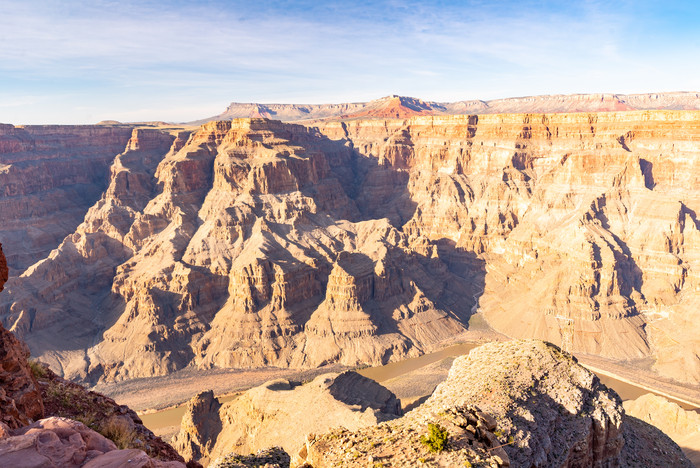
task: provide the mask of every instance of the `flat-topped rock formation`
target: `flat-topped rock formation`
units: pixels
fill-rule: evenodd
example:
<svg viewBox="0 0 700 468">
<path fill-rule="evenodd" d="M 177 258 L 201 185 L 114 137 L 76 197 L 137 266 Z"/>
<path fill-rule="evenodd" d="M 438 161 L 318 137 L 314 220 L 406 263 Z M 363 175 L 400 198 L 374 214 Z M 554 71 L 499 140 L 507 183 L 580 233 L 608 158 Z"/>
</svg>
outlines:
<svg viewBox="0 0 700 468">
<path fill-rule="evenodd" d="M 67 378 L 95 382 L 162 375 L 186 367 L 310 367 L 329 363 L 378 364 L 419 355 L 466 330 L 471 313 L 479 309 L 492 327 L 511 337 L 544 339 L 570 350 L 621 360 L 649 359 L 660 375 L 694 385 L 700 382 L 698 346 L 700 271 L 699 113 L 695 111 L 631 111 L 565 114 L 423 115 L 397 119 L 376 118 L 321 122 L 308 127 L 255 118 L 206 123 L 193 133 L 136 128 L 111 164 L 102 197 L 86 212 L 81 224 L 46 257 L 9 281 L 0 303 L 1 322 L 28 341 L 32 353 Z M 399 100 L 395 104 L 420 109 L 423 104 Z"/>
<path fill-rule="evenodd" d="M 500 113 L 551 113 L 574 112 L 602 112 L 640 110 L 700 110 L 700 92 L 667 92 L 628 95 L 620 94 L 590 94 L 550 95 L 518 97 L 490 100 L 470 100 L 451 102 L 441 102 L 425 101 L 416 98 L 393 95 L 367 102 L 332 104 L 279 104 L 231 103 L 224 112 L 216 116 L 194 122 L 200 124 L 210 121 L 227 120 L 238 118 L 265 118 L 289 122 L 307 120 L 371 118 L 408 118 L 419 115 L 495 114 Z"/>
</svg>

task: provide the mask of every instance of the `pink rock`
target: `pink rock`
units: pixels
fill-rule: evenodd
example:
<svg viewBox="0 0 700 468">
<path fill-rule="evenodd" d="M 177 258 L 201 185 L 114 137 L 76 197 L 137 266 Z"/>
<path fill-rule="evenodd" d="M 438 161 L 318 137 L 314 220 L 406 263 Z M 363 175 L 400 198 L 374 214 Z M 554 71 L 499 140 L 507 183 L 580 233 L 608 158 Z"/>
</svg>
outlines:
<svg viewBox="0 0 700 468">
<path fill-rule="evenodd" d="M 40 467 L 80 467 L 88 458 L 88 452 L 93 457 L 116 449 L 114 443 L 79 422 L 64 418 L 52 417 L 34 423 L 11 432 L 11 436 L 0 440 L 0 466 L 21 468 Z"/>
<path fill-rule="evenodd" d="M 185 464 L 175 461 L 167 462 L 149 458 L 147 454 L 140 450 L 134 449 L 125 449 L 112 451 L 99 456 L 85 464 L 83 468 L 169 468 L 185 468 Z"/>
</svg>

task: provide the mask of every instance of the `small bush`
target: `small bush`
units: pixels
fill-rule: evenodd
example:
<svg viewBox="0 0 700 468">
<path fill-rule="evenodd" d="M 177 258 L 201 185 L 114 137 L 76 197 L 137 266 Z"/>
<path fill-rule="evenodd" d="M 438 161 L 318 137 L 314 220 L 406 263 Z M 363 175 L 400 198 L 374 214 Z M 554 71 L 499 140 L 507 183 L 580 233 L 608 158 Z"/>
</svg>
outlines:
<svg viewBox="0 0 700 468">
<path fill-rule="evenodd" d="M 138 435 L 135 431 L 127 422 L 120 418 L 110 418 L 105 423 L 100 426 L 99 432 L 108 439 L 112 440 L 119 449 L 133 448 Z"/>
<path fill-rule="evenodd" d="M 430 451 L 437 453 L 441 452 L 447 448 L 449 433 L 444 428 L 437 424 L 429 423 L 428 428 L 429 431 L 427 436 L 423 434 L 420 438 L 421 443 Z"/>
<path fill-rule="evenodd" d="M 33 360 L 28 360 L 28 364 L 32 373 L 36 379 L 45 378 L 47 377 L 47 371 L 45 367 L 40 362 Z"/>
</svg>

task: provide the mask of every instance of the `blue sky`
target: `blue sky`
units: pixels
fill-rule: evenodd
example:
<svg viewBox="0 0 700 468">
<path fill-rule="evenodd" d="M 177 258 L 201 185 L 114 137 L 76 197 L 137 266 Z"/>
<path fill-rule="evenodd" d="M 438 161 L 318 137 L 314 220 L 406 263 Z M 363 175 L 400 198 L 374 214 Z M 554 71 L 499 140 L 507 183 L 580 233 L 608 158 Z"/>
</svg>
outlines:
<svg viewBox="0 0 700 468">
<path fill-rule="evenodd" d="M 395 94 L 445 101 L 559 93 L 683 91 L 700 91 L 700 4 L 693 1 L 431 1 L 202 1 L 111 0 L 71 1 L 0 0 L 0 122 L 19 124 L 58 123 L 93 123 L 105 119 L 186 121 L 217 114 L 231 101 L 306 103 L 364 101 Z"/>
</svg>

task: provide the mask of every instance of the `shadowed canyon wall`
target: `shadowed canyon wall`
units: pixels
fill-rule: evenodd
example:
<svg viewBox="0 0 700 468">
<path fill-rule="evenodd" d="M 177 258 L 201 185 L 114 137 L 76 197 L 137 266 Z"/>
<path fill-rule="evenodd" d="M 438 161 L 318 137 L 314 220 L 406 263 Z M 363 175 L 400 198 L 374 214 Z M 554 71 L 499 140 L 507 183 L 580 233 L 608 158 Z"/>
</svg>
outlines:
<svg viewBox="0 0 700 468">
<path fill-rule="evenodd" d="M 646 111 L 618 113 L 444 116 L 328 122 L 308 127 L 258 119 L 207 123 L 191 134 L 137 129 L 113 159 L 102 197 L 87 211 L 81 224 L 48 256 L 8 282 L 0 312 L 4 324 L 26 339 L 35 354 L 70 378 L 116 380 L 162 374 L 187 366 L 315 366 L 330 362 L 375 364 L 418 354 L 465 329 L 476 302 L 493 328 L 511 336 L 544 338 L 570 350 L 620 359 L 653 358 L 660 374 L 695 384 L 700 378 L 700 362 L 696 356 L 700 281 L 700 226 L 696 214 L 700 206 L 700 112 L 690 111 Z"/>
</svg>

